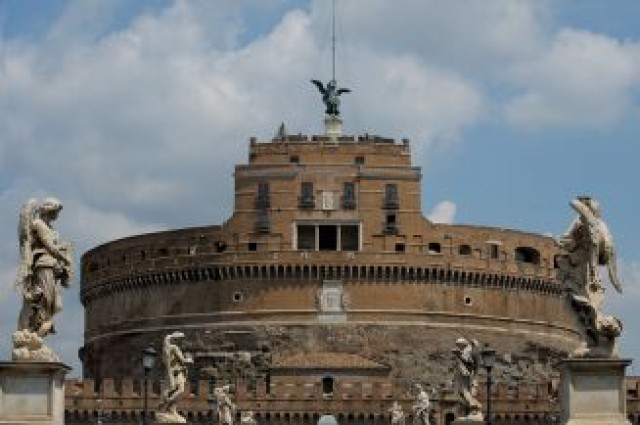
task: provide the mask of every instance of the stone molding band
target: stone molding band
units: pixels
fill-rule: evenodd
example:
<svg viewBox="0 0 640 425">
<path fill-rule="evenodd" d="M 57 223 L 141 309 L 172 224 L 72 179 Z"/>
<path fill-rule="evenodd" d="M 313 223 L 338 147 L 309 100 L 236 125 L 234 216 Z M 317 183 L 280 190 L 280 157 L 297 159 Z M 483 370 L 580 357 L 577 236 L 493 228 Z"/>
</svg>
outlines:
<svg viewBox="0 0 640 425">
<path fill-rule="evenodd" d="M 310 280 L 363 280 L 375 282 L 417 282 L 447 284 L 458 284 L 474 287 L 483 287 L 507 290 L 523 290 L 558 297 L 564 295 L 565 291 L 561 285 L 552 280 L 481 272 L 473 272 L 437 267 L 430 268 L 397 266 L 350 266 L 298 265 L 277 266 L 255 265 L 236 265 L 234 266 L 216 266 L 180 269 L 112 279 L 105 279 L 92 284 L 83 283 L 80 295 L 82 303 L 86 306 L 94 300 L 114 293 L 158 285 L 244 279 L 267 280 L 295 280 L 299 281 Z"/>
</svg>

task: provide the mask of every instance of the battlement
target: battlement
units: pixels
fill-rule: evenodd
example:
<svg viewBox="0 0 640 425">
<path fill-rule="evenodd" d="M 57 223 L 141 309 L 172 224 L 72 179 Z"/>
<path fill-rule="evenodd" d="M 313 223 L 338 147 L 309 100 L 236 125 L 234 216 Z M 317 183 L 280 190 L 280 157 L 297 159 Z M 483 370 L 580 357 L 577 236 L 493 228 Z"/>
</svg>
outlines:
<svg viewBox="0 0 640 425">
<path fill-rule="evenodd" d="M 249 153 L 249 165 L 316 164 L 338 164 L 368 166 L 411 166 L 411 153 L 409 139 L 396 140 L 373 135 L 353 136 L 340 136 L 335 138 L 325 135 L 300 135 L 290 135 L 264 142 L 260 142 L 255 138 L 250 138 Z"/>
</svg>

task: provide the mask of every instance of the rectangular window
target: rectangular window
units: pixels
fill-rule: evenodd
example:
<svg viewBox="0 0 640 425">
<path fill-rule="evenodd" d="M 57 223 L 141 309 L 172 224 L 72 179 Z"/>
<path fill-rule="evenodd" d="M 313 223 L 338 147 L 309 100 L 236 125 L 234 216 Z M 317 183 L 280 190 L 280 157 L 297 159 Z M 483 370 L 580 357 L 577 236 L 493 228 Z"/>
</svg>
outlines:
<svg viewBox="0 0 640 425">
<path fill-rule="evenodd" d="M 268 209 L 270 205 L 270 197 L 269 182 L 259 182 L 258 185 L 257 190 L 256 205 L 257 209 Z"/>
<path fill-rule="evenodd" d="M 343 190 L 342 205 L 344 209 L 353 209 L 356 207 L 355 190 L 355 184 L 352 182 L 344 182 L 343 186 Z"/>
<path fill-rule="evenodd" d="M 318 246 L 320 251 L 337 251 L 338 244 L 337 231 L 337 226 L 333 225 L 319 225 L 319 242 Z"/>
<path fill-rule="evenodd" d="M 385 184 L 385 193 L 384 204 L 385 208 L 392 209 L 398 208 L 399 204 L 398 193 L 398 189 L 396 184 Z"/>
<path fill-rule="evenodd" d="M 499 245 L 497 244 L 489 244 L 488 246 L 488 250 L 489 258 L 494 259 L 498 259 L 499 257 Z"/>
<path fill-rule="evenodd" d="M 394 213 L 390 213 L 386 215 L 385 227 L 384 228 L 384 233 L 393 234 L 397 233 L 397 223 L 396 214 Z"/>
<path fill-rule="evenodd" d="M 312 182 L 301 182 L 301 189 L 299 201 L 300 207 L 306 208 L 315 206 L 314 191 Z"/>
<path fill-rule="evenodd" d="M 315 242 L 315 226 L 311 225 L 297 225 L 297 250 L 315 250 L 316 243 Z"/>
<path fill-rule="evenodd" d="M 357 165 L 363 165 L 365 162 L 365 157 L 363 156 L 356 156 L 354 160 L 354 163 Z"/>
<path fill-rule="evenodd" d="M 346 251 L 359 251 L 359 226 L 355 225 L 340 225 L 340 230 L 341 250 Z"/>
<path fill-rule="evenodd" d="M 305 250 L 312 251 L 316 250 L 325 251 L 359 251 L 360 247 L 360 241 L 359 226 L 356 224 L 322 224 L 298 224 L 296 228 L 297 232 L 297 250 Z"/>
</svg>

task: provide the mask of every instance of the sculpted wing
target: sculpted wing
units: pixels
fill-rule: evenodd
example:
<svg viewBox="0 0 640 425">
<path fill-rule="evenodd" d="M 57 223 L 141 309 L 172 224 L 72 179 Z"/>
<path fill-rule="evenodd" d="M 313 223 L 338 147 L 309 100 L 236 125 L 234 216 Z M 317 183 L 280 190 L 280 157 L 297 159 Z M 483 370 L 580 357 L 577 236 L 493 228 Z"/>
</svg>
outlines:
<svg viewBox="0 0 640 425">
<path fill-rule="evenodd" d="M 604 252 L 602 253 L 604 262 L 607 268 L 609 280 L 610 282 L 617 292 L 622 293 L 622 285 L 618 278 L 617 267 L 617 257 L 612 237 L 608 229 L 602 222 L 600 231 L 603 233 L 603 248 Z"/>
<path fill-rule="evenodd" d="M 317 87 L 319 91 L 323 94 L 325 93 L 325 89 L 322 82 L 318 80 L 311 80 L 312 83 Z"/>
<path fill-rule="evenodd" d="M 350 93 L 351 91 L 350 89 L 346 88 L 340 88 L 337 92 L 338 96 L 339 95 L 343 93 Z"/>
<path fill-rule="evenodd" d="M 31 274 L 31 268 L 33 259 L 32 248 L 32 240 L 33 236 L 32 231 L 32 224 L 37 206 L 37 200 L 32 198 L 27 201 L 22 207 L 19 215 L 18 234 L 20 254 L 20 263 L 18 271 L 18 275 L 16 281 L 16 286 L 23 287 L 25 282 Z"/>
</svg>

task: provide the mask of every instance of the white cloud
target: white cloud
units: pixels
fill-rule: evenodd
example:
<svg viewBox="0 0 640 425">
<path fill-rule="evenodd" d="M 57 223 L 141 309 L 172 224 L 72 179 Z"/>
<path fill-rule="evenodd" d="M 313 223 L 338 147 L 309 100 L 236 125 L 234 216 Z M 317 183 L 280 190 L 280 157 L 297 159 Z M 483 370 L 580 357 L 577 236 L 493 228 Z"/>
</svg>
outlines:
<svg viewBox="0 0 640 425">
<path fill-rule="evenodd" d="M 453 224 L 456 212 L 456 204 L 450 201 L 446 200 L 437 204 L 428 216 L 428 219 L 433 222 L 436 223 Z"/>
<path fill-rule="evenodd" d="M 525 57 L 536 51 L 544 38 L 547 13 L 547 1 L 486 0 L 481 2 L 470 0 L 448 1 L 426 0 L 406 0 L 389 2 L 385 0 L 369 0 L 364 8 L 361 2 L 352 0 L 338 2 L 339 40 L 352 41 L 357 45 L 374 46 L 379 51 L 417 54 L 434 64 L 476 75 L 490 69 L 500 69 L 504 64 Z M 328 43 L 330 7 L 330 2 L 316 0 L 312 8 L 319 37 L 323 34 Z"/>
<path fill-rule="evenodd" d="M 565 29 L 558 33 L 549 49 L 541 50 L 540 55 L 529 61 L 518 64 L 512 71 L 513 81 L 522 89 L 521 93 L 511 100 L 506 108 L 506 118 L 514 125 L 536 128 L 561 127 L 606 128 L 618 123 L 626 117 L 634 103 L 631 94 L 633 87 L 637 88 L 640 81 L 640 43 L 622 42 L 605 35 L 570 29 Z"/>
</svg>

